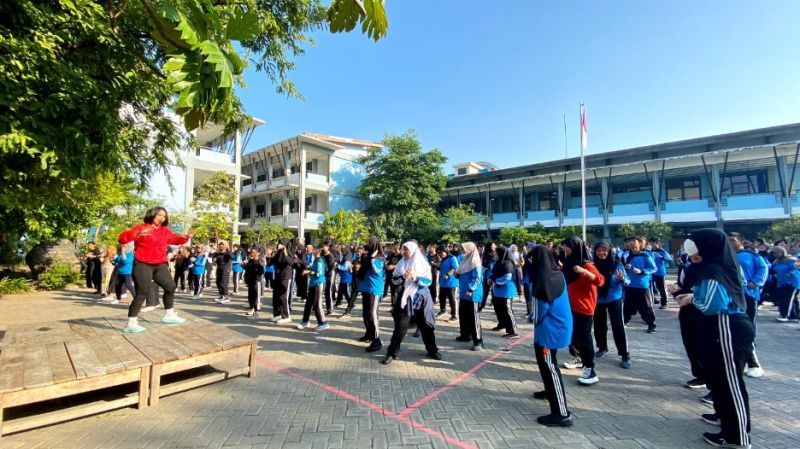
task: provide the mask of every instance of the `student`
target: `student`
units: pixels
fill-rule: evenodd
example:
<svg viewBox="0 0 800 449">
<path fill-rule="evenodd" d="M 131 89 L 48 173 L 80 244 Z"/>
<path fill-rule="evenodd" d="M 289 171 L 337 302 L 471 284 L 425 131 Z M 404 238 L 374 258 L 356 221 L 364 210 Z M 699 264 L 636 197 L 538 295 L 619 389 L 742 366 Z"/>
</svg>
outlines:
<svg viewBox="0 0 800 449">
<path fill-rule="evenodd" d="M 528 242 L 526 245 L 526 252 L 523 257 L 523 264 L 522 268 L 523 274 L 523 289 L 526 305 L 527 317 L 530 317 L 532 310 L 532 284 L 533 274 L 532 251 L 536 244 L 535 242 Z"/>
<path fill-rule="evenodd" d="M 194 279 L 194 294 L 192 299 L 196 300 L 202 298 L 202 291 L 205 284 L 206 258 L 206 252 L 202 245 L 197 247 L 194 255 L 190 259 L 190 269 Z"/>
<path fill-rule="evenodd" d="M 744 279 L 746 284 L 745 290 L 746 310 L 747 315 L 753 325 L 754 335 L 754 343 L 748 355 L 746 362 L 747 367 L 746 376 L 756 378 L 763 377 L 764 373 L 761 367 L 755 352 L 755 337 L 757 330 L 756 320 L 761 291 L 766 281 L 768 274 L 768 266 L 765 260 L 754 251 L 745 247 L 743 237 L 737 233 L 729 233 L 729 239 L 730 243 L 736 254 L 737 259 L 744 275 Z"/>
<path fill-rule="evenodd" d="M 704 433 L 703 437 L 709 444 L 720 447 L 750 447 L 750 416 L 748 395 L 743 376 L 744 365 L 753 342 L 754 334 L 753 326 L 745 313 L 746 302 L 739 264 L 724 232 L 717 229 L 702 229 L 692 233 L 684 245 L 692 262 L 693 274 L 697 280 L 692 288 L 692 293 L 677 296 L 676 300 L 681 307 L 695 307 L 703 313 L 704 317 L 702 329 L 704 352 L 708 374 L 707 378 L 714 396 L 713 404 L 715 413 L 702 415 L 703 420 L 720 426 L 720 433 Z"/>
<path fill-rule="evenodd" d="M 398 357 L 401 344 L 407 333 L 411 318 L 415 320 L 425 346 L 428 357 L 440 361 L 442 357 L 436 344 L 434 331 L 435 327 L 435 314 L 431 297 L 428 288 L 431 284 L 432 273 L 430 265 L 416 242 L 410 241 L 403 244 L 402 251 L 402 258 L 395 267 L 393 274 L 392 282 L 398 286 L 397 297 L 392 306 L 392 312 L 394 320 L 394 329 L 390 344 L 385 357 L 381 363 L 388 365 Z"/>
<path fill-rule="evenodd" d="M 176 287 L 179 287 L 181 292 L 186 292 L 186 273 L 188 269 L 189 261 L 189 255 L 185 247 L 181 246 L 178 250 L 174 259 L 174 282 L 176 283 Z"/>
<path fill-rule="evenodd" d="M 551 414 L 537 417 L 537 423 L 550 427 L 570 427 L 573 423 L 573 417 L 568 409 L 563 381 L 556 357 L 558 349 L 569 345 L 572 337 L 572 320 L 567 287 L 564 277 L 555 264 L 554 256 L 548 247 L 540 245 L 532 248 L 532 264 L 534 271 L 532 277 L 532 291 L 533 301 L 532 320 L 534 324 L 534 347 L 537 363 L 545 389 L 534 394 L 534 398 L 548 400 Z"/>
<path fill-rule="evenodd" d="M 91 241 L 87 243 L 87 251 L 84 256 L 86 267 L 85 276 L 87 288 L 95 288 L 95 294 L 101 294 L 101 263 L 100 250 L 96 246 L 95 242 Z"/>
<path fill-rule="evenodd" d="M 128 311 L 128 323 L 121 331 L 128 333 L 138 333 L 147 330 L 138 324 L 138 314 L 154 283 L 164 289 L 163 299 L 165 312 L 162 322 L 170 324 L 179 324 L 186 321 L 176 315 L 173 300 L 176 287 L 167 267 L 167 246 L 186 243 L 193 235 L 193 230 L 185 235 L 175 234 L 169 227 L 168 212 L 162 207 L 154 207 L 147 212 L 142 223 L 120 234 L 117 241 L 124 245 L 131 242 L 135 242 L 134 256 L 135 262 L 132 274 L 136 293 Z"/>
<path fill-rule="evenodd" d="M 473 341 L 472 351 L 479 351 L 484 347 L 482 338 L 480 314 L 483 298 L 483 270 L 477 246 L 471 242 L 461 243 L 463 258 L 456 269 L 459 285 L 459 309 L 460 336 L 455 339 L 461 342 Z"/>
<path fill-rule="evenodd" d="M 456 289 L 458 286 L 458 280 L 456 277 L 456 271 L 458 267 L 458 262 L 457 258 L 448 252 L 446 245 L 440 245 L 437 249 L 439 259 L 438 270 L 439 290 L 440 312 L 438 316 L 444 315 L 446 313 L 448 301 L 450 306 L 450 320 L 451 322 L 459 319 L 459 311 L 456 305 Z"/>
<path fill-rule="evenodd" d="M 294 281 L 297 297 L 307 301 L 309 288 L 308 281 L 309 281 L 307 272 L 314 261 L 314 251 L 312 246 L 311 249 L 311 254 L 308 253 L 307 247 L 299 247 L 295 252 Z"/>
<path fill-rule="evenodd" d="M 232 266 L 232 261 L 233 255 L 225 241 L 220 241 L 218 244 L 218 250 L 210 256 L 213 258 L 216 271 L 215 275 L 219 296 L 215 301 L 221 304 L 226 304 L 230 302 L 229 295 L 229 283 Z"/>
<path fill-rule="evenodd" d="M 135 289 L 132 278 L 132 274 L 134 261 L 134 254 L 129 245 L 119 245 L 119 250 L 113 262 L 117 270 L 117 277 L 115 285 L 115 298 L 107 303 L 112 304 L 118 304 L 122 299 L 123 288 L 126 288 L 130 293 L 132 298 L 135 297 Z"/>
<path fill-rule="evenodd" d="M 772 266 L 776 278 L 775 287 L 773 291 L 773 296 L 779 308 L 779 315 L 775 320 L 779 322 L 787 322 L 791 320 L 798 320 L 796 301 L 797 294 L 800 288 L 800 271 L 796 267 L 797 260 L 795 257 L 788 255 L 786 249 L 782 246 L 777 245 L 772 247 L 769 251 L 774 260 Z"/>
<path fill-rule="evenodd" d="M 274 255 L 272 247 L 265 247 L 263 257 L 265 264 L 265 272 L 263 280 L 260 291 L 262 297 L 265 289 L 273 290 L 275 282 L 275 266 L 270 263 L 270 262 Z"/>
<path fill-rule="evenodd" d="M 651 275 L 657 270 L 654 259 L 644 251 L 638 238 L 629 236 L 625 241 L 629 252 L 623 258 L 623 263 L 631 283 L 624 290 L 625 299 L 623 304 L 624 320 L 626 326 L 633 314 L 638 311 L 648 326 L 647 333 L 656 333 L 655 317 L 652 307 Z"/>
<path fill-rule="evenodd" d="M 515 339 L 519 338 L 517 331 L 514 313 L 513 312 L 513 300 L 518 294 L 517 288 L 514 281 L 515 273 L 515 266 L 511 258 L 509 249 L 502 245 L 497 247 L 495 251 L 496 259 L 495 263 L 490 273 L 490 279 L 492 287 L 492 302 L 499 325 L 504 328 L 506 332 L 503 338 L 510 339 Z"/>
<path fill-rule="evenodd" d="M 355 304 L 355 297 L 351 290 L 353 277 L 352 268 L 352 254 L 349 248 L 345 248 L 341 259 L 336 266 L 336 271 L 338 274 L 339 280 L 335 305 L 335 307 L 339 307 L 344 299 L 347 301 L 347 306 L 342 316 L 348 316 L 350 315 Z"/>
<path fill-rule="evenodd" d="M 336 264 L 336 259 L 330 248 L 330 242 L 325 242 L 323 247 L 321 253 L 326 265 L 326 271 L 329 275 L 325 278 L 324 293 L 326 312 L 328 315 L 332 314 L 332 298 L 335 294 L 333 282 L 333 275 Z"/>
<path fill-rule="evenodd" d="M 386 257 L 386 268 L 385 279 L 391 279 L 396 266 L 402 258 L 400 244 L 398 243 L 391 247 L 390 251 Z M 393 282 L 385 282 L 383 297 L 387 297 L 387 291 L 389 292 L 392 304 L 396 296 L 397 287 Z"/>
<path fill-rule="evenodd" d="M 239 293 L 239 283 L 243 274 L 243 270 L 244 258 L 242 252 L 242 250 L 238 244 L 233 246 L 231 263 L 231 267 L 233 275 L 233 293 Z"/>
<path fill-rule="evenodd" d="M 493 243 L 489 243 L 484 246 L 481 262 L 483 269 L 482 278 L 484 283 L 483 288 L 483 294 L 481 306 L 481 310 L 486 305 L 491 291 L 491 286 L 489 285 L 491 273 L 495 263 L 495 253 L 496 245 Z M 500 330 L 504 327 L 499 324 L 492 329 L 494 331 Z"/>
<path fill-rule="evenodd" d="M 667 265 L 673 261 L 672 256 L 661 247 L 661 239 L 657 237 L 651 237 L 649 241 L 651 249 L 650 253 L 653 258 L 657 268 L 652 276 L 653 292 L 653 296 L 655 296 L 655 291 L 659 292 L 661 296 L 660 309 L 667 309 L 667 294 L 665 288 L 665 281 Z"/>
<path fill-rule="evenodd" d="M 437 302 L 439 279 L 439 270 L 441 262 L 441 259 L 438 254 L 436 245 L 429 245 L 426 249 L 426 253 L 424 254 L 431 267 L 432 281 L 429 291 L 434 305 L 435 306 Z M 439 313 L 437 317 L 444 315 Z M 451 313 L 451 320 L 453 316 Z"/>
<path fill-rule="evenodd" d="M 522 282 L 523 278 L 522 267 L 522 256 L 520 255 L 518 247 L 513 244 L 508 247 L 509 253 L 509 257 L 513 263 L 515 268 L 514 275 L 514 282 L 516 286 L 518 295 L 521 295 L 523 291 Z"/>
<path fill-rule="evenodd" d="M 600 381 L 595 371 L 594 356 L 594 348 L 592 334 L 593 318 L 597 303 L 597 287 L 604 284 L 605 280 L 591 260 L 588 249 L 582 240 L 576 236 L 571 236 L 563 241 L 561 247 L 564 257 L 564 264 L 562 271 L 567 284 L 569 300 L 573 318 L 573 335 L 571 351 L 576 358 L 564 365 L 568 368 L 583 368 L 582 375 L 576 380 L 583 385 L 592 385 Z"/>
<path fill-rule="evenodd" d="M 264 265 L 260 258 L 260 252 L 257 246 L 252 246 L 249 251 L 249 255 L 248 260 L 242 265 L 244 281 L 248 292 L 248 301 L 250 309 L 246 314 L 249 320 L 255 320 L 259 319 L 260 303 L 260 291 L 258 285 L 260 279 L 264 273 Z"/>
<path fill-rule="evenodd" d="M 369 238 L 367 243 L 364 247 L 364 253 L 360 262 L 360 266 L 357 276 L 359 280 L 359 291 L 362 295 L 362 313 L 366 331 L 365 335 L 358 339 L 362 342 L 371 342 L 366 349 L 367 352 L 374 352 L 382 348 L 379 325 L 378 310 L 379 300 L 385 290 L 384 286 L 385 262 L 380 241 L 374 236 Z"/>
<path fill-rule="evenodd" d="M 303 316 L 301 321 L 297 326 L 297 330 L 302 330 L 310 326 L 309 320 L 312 309 L 313 309 L 317 322 L 316 331 L 327 329 L 331 326 L 326 321 L 322 306 L 322 290 L 326 285 L 326 277 L 327 263 L 323 254 L 324 250 L 315 252 L 315 260 L 308 268 L 307 272 L 309 281 L 309 287 L 308 296 L 305 302 Z"/>
<path fill-rule="evenodd" d="M 623 321 L 622 301 L 623 289 L 630 281 L 622 265 L 611 251 L 608 243 L 600 242 L 594 246 L 594 263 L 604 280 L 603 284 L 598 287 L 598 294 L 597 307 L 593 317 L 595 338 L 598 349 L 595 355 L 596 358 L 604 358 L 608 352 L 607 335 L 608 323 L 610 319 L 615 345 L 622 359 L 620 366 L 625 369 L 630 368 L 631 364 L 627 342 L 627 338 Z"/>
<path fill-rule="evenodd" d="M 287 324 L 291 322 L 289 298 L 293 274 L 294 258 L 290 239 L 280 239 L 274 256 L 271 258 L 270 263 L 274 268 L 276 277 L 273 288 L 273 318 L 269 321 L 279 324 Z"/>
</svg>

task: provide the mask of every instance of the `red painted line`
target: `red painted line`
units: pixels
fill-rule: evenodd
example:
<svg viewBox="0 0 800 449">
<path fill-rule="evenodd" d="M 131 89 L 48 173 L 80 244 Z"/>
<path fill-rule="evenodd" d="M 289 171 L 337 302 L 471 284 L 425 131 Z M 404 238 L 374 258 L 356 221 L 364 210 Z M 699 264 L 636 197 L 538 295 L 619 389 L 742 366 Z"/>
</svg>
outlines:
<svg viewBox="0 0 800 449">
<path fill-rule="evenodd" d="M 503 355 L 505 351 L 499 351 L 479 363 L 467 371 L 463 373 L 444 386 L 428 394 L 398 413 L 398 416 L 404 417 L 413 412 L 426 403 L 434 399 L 443 393 L 453 388 L 468 378 L 473 374 L 485 366 Z M 505 350 L 509 350 L 524 342 L 524 341 L 533 336 L 533 331 L 505 348 Z"/>
<path fill-rule="evenodd" d="M 385 409 L 378 405 L 362 399 L 347 392 L 303 375 L 291 371 L 287 368 L 269 361 L 261 357 L 257 357 L 255 361 L 279 373 L 287 375 L 296 379 L 316 386 L 326 391 L 362 406 L 366 407 L 375 412 L 387 417 L 409 425 L 413 428 L 461 449 L 478 449 L 477 446 L 470 444 L 448 436 L 436 430 L 430 428 L 405 416 L 400 415 Z"/>
</svg>

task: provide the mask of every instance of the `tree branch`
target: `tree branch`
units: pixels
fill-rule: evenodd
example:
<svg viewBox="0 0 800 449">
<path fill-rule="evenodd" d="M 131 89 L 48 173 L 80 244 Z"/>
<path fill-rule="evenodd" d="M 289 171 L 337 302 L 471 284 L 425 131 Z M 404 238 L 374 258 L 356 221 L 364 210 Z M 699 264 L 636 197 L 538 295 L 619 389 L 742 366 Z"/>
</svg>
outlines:
<svg viewBox="0 0 800 449">
<path fill-rule="evenodd" d="M 161 36 L 165 39 L 172 45 L 177 48 L 182 48 L 187 49 L 188 47 L 182 42 L 177 42 L 169 38 L 168 32 L 164 28 L 161 24 L 160 19 L 158 15 L 151 5 L 145 0 L 139 0 L 145 9 L 153 24 L 160 32 Z"/>
</svg>

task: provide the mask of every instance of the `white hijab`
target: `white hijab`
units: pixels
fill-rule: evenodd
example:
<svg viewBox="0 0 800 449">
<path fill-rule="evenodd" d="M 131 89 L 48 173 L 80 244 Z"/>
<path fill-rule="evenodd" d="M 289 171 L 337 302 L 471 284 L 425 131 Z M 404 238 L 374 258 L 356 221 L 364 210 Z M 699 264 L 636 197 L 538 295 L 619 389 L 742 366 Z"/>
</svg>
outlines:
<svg viewBox="0 0 800 449">
<path fill-rule="evenodd" d="M 479 269 L 482 267 L 481 258 L 476 245 L 471 242 L 461 243 L 462 250 L 464 251 L 464 258 L 460 265 L 458 266 L 457 273 L 461 274 L 468 273 L 477 268 Z"/>
<path fill-rule="evenodd" d="M 408 299 L 413 297 L 419 288 L 415 278 L 423 277 L 428 279 L 432 278 L 430 265 L 420 251 L 417 243 L 410 241 L 403 244 L 404 247 L 409 250 L 411 255 L 407 260 L 405 257 L 398 262 L 393 272 L 393 276 L 398 277 L 403 277 L 406 271 L 411 270 L 412 276 L 405 279 L 403 294 L 401 298 L 400 307 L 405 309 Z"/>
</svg>

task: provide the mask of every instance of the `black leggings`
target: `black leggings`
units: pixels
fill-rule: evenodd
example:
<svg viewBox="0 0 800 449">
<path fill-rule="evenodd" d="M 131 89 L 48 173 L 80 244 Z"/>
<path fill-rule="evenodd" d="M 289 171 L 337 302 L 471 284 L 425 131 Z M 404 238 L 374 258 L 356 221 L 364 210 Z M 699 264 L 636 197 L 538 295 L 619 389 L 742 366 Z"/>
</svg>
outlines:
<svg viewBox="0 0 800 449">
<path fill-rule="evenodd" d="M 152 265 L 135 261 L 133 271 L 133 279 L 136 293 L 128 311 L 128 317 L 137 317 L 143 304 L 149 295 L 154 283 L 161 287 L 164 291 L 163 301 L 165 310 L 174 308 L 174 294 L 176 287 L 175 283 L 169 271 L 167 263 Z"/>
<path fill-rule="evenodd" d="M 354 304 L 355 300 L 351 292 L 351 285 L 343 283 L 339 283 L 335 302 L 337 306 L 342 302 L 343 296 L 347 301 L 347 306 L 346 311 L 349 312 L 354 308 Z"/>
<path fill-rule="evenodd" d="M 665 288 L 665 277 L 663 276 L 653 275 L 652 278 L 653 294 L 654 298 L 657 291 L 661 296 L 660 303 L 663 307 L 667 305 L 667 294 Z"/>
<path fill-rule="evenodd" d="M 258 286 L 258 282 L 247 285 L 248 295 L 248 301 L 250 308 L 257 312 L 260 308 L 260 292 Z"/>
<path fill-rule="evenodd" d="M 440 287 L 439 289 L 440 311 L 445 313 L 449 301 L 451 313 L 452 317 L 458 317 L 459 313 L 456 307 L 456 288 Z"/>
<path fill-rule="evenodd" d="M 387 350 L 387 355 L 395 357 L 399 355 L 401 344 L 407 333 L 412 318 L 403 310 L 398 307 L 394 307 L 393 313 L 394 323 L 394 328 L 389 348 Z M 414 320 L 421 334 L 424 345 L 428 354 L 432 355 L 438 352 L 433 328 L 429 326 L 425 320 L 424 309 L 421 308 L 414 313 Z"/>
<path fill-rule="evenodd" d="M 459 309 L 460 337 L 465 338 L 471 338 L 475 345 L 482 343 L 482 337 L 479 306 L 480 308 L 480 303 L 475 302 L 470 299 L 463 299 L 459 301 Z"/>
<path fill-rule="evenodd" d="M 380 340 L 380 333 L 378 313 L 379 298 L 376 296 L 368 293 L 362 292 L 362 298 L 363 304 L 362 309 L 363 319 L 366 329 L 365 336 L 371 341 L 376 340 Z"/>
<path fill-rule="evenodd" d="M 131 275 L 122 275 L 118 274 L 117 276 L 115 288 L 116 299 L 121 300 L 122 293 L 123 291 L 123 287 L 128 289 L 128 290 L 134 298 L 136 291 L 134 285 L 133 280 Z"/>
<path fill-rule="evenodd" d="M 614 341 L 619 355 L 625 358 L 629 356 L 626 333 L 623 321 L 622 299 L 605 303 L 598 303 L 594 316 L 594 329 L 595 339 L 598 349 L 604 351 L 608 351 L 607 337 L 608 327 L 608 322 L 610 319 Z"/>
<path fill-rule="evenodd" d="M 506 329 L 507 334 L 513 334 L 517 333 L 517 329 L 512 304 L 512 300 L 507 298 L 493 298 L 492 301 L 499 325 L 500 326 Z"/>
<path fill-rule="evenodd" d="M 624 318 L 625 323 L 629 322 L 633 315 L 638 312 L 642 318 L 649 326 L 653 326 L 655 322 L 655 316 L 652 309 L 652 290 L 648 288 L 639 288 L 627 287 L 625 291 L 623 306 Z"/>
<path fill-rule="evenodd" d="M 309 294 L 304 306 L 304 309 L 302 321 L 305 322 L 309 321 L 311 311 L 313 310 L 318 324 L 323 324 L 326 322 L 324 314 L 322 310 L 322 295 L 321 289 L 324 288 L 324 284 L 309 288 Z"/>
<path fill-rule="evenodd" d="M 573 319 L 573 327 L 572 344 L 569 349 L 572 355 L 580 357 L 584 367 L 590 368 L 594 368 L 594 360 L 595 356 L 592 339 L 592 332 L 593 316 L 581 314 L 573 311 L 572 315 Z"/>
</svg>

